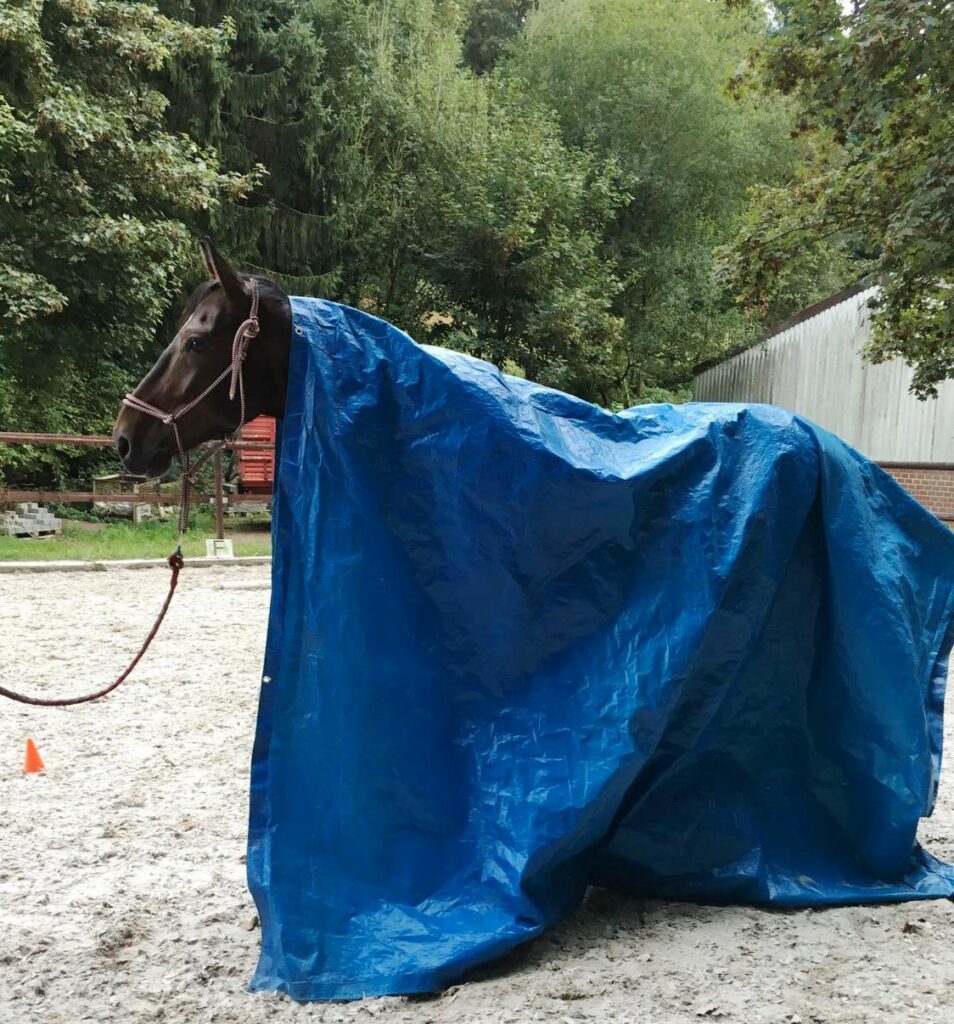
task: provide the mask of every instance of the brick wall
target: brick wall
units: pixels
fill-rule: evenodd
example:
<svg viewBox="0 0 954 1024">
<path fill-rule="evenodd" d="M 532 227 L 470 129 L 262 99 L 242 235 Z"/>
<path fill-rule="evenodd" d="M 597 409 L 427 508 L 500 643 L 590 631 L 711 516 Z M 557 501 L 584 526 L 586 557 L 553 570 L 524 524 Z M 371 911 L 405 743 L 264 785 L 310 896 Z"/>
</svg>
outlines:
<svg viewBox="0 0 954 1024">
<path fill-rule="evenodd" d="M 938 517 L 950 521 L 954 521 L 954 466 L 933 466 L 925 464 L 892 464 L 886 463 L 881 466 L 889 473 L 921 503 Z"/>
</svg>

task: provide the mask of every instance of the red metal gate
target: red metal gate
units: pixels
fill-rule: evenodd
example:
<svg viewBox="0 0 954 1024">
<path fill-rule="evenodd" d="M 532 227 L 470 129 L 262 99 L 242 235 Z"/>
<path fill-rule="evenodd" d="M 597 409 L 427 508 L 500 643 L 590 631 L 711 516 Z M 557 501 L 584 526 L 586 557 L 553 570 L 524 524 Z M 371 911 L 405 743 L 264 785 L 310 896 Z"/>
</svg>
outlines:
<svg viewBox="0 0 954 1024">
<path fill-rule="evenodd" d="M 276 433 L 275 419 L 267 416 L 260 416 L 246 425 L 243 432 L 243 440 L 250 442 L 267 443 L 269 448 L 245 448 L 237 450 L 237 468 L 240 493 L 271 495 L 274 478 L 274 444 Z"/>
</svg>

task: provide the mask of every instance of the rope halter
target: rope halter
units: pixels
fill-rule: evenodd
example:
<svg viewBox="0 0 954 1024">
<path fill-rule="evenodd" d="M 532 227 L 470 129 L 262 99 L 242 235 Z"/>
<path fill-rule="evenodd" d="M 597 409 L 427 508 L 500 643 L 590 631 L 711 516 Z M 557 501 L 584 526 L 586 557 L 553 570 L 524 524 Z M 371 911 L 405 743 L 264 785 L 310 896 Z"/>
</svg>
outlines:
<svg viewBox="0 0 954 1024">
<path fill-rule="evenodd" d="M 239 438 L 245 423 L 246 411 L 243 366 L 250 342 L 261 333 L 258 314 L 259 298 L 256 280 L 251 278 L 251 305 L 249 315 L 238 327 L 233 339 L 231 362 L 198 396 L 171 414 L 146 402 L 134 393 L 126 393 L 122 405 L 153 417 L 172 428 L 182 469 L 182 484 L 178 522 L 179 544 L 177 553 L 181 552 L 181 540 L 187 529 L 192 487 L 195 476 L 203 465 L 221 449 Z M 229 399 L 234 402 L 237 393 L 240 405 L 238 425 L 230 435 L 205 450 L 195 463 L 190 463 L 189 457 L 183 446 L 178 426 L 179 420 L 208 397 L 226 377 L 230 378 Z"/>
</svg>

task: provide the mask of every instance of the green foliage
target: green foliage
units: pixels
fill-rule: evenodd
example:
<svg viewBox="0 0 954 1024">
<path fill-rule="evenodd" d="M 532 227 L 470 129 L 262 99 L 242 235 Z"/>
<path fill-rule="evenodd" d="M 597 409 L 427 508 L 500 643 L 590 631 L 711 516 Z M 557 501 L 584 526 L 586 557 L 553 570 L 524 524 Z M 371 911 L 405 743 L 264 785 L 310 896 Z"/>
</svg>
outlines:
<svg viewBox="0 0 954 1024">
<path fill-rule="evenodd" d="M 846 14 L 835 0 L 792 0 L 777 5 L 778 31 L 753 53 L 748 70 L 739 77 L 739 86 L 795 98 L 801 113 L 797 127 L 805 149 L 805 162 L 796 178 L 783 186 L 756 191 L 750 214 L 725 258 L 727 270 L 741 301 L 751 307 L 784 308 L 791 275 L 811 263 L 846 281 L 873 272 L 885 276 L 870 355 L 876 362 L 900 356 L 916 368 L 912 388 L 922 398 L 936 393 L 936 383 L 954 374 L 954 104 L 954 17 L 946 0 L 858 0 Z"/>
<path fill-rule="evenodd" d="M 180 67 L 172 75 L 180 124 L 221 149 L 236 167 L 267 166 L 269 174 L 242 204 L 221 208 L 213 225 L 225 248 L 273 274 L 291 290 L 319 294 L 368 309 L 400 325 L 420 339 L 459 346 L 499 361 L 508 359 L 526 373 L 597 398 L 609 390 L 619 324 L 608 308 L 618 285 L 600 244 L 613 209 L 625 200 L 606 161 L 564 145 L 559 125 L 534 98 L 461 68 L 461 23 L 456 9 L 424 0 L 369 4 L 361 0 L 310 0 L 293 4 L 254 0 L 214 7 L 205 16 L 233 18 L 237 34 L 227 78 L 217 78 L 211 65 Z M 203 118 L 209 89 L 221 94 L 220 111 Z"/>
<path fill-rule="evenodd" d="M 519 93 L 503 91 L 495 99 L 467 160 L 469 176 L 450 198 L 444 243 L 428 258 L 426 295 L 437 308 L 451 314 L 448 324 L 437 320 L 431 330 L 433 339 L 498 363 L 515 363 L 523 375 L 597 401 L 610 402 L 619 382 L 621 320 L 612 313 L 612 303 L 621 285 L 602 249 L 606 228 L 624 201 L 615 164 L 564 145 L 554 120 Z"/>
<path fill-rule="evenodd" d="M 0 561 L 32 560 L 95 560 L 141 558 L 165 559 L 178 542 L 177 526 L 174 515 L 163 521 L 149 520 L 135 526 L 127 521 L 81 525 L 74 516 L 64 524 L 62 533 L 54 537 L 37 539 L 0 536 Z M 266 555 L 270 553 L 270 538 L 266 529 L 243 529 L 244 524 L 228 525 L 225 536 L 232 537 L 234 552 L 237 556 Z M 186 558 L 205 556 L 205 539 L 215 535 L 214 518 L 205 510 L 193 515 L 192 532 L 185 539 L 182 546 Z M 157 583 L 157 590 L 164 589 L 165 581 Z"/>
<path fill-rule="evenodd" d="M 533 6 L 533 0 L 472 0 L 467 16 L 462 38 L 463 60 L 476 74 L 484 74 L 493 70 L 498 62 L 509 50 L 512 42 L 523 28 L 528 14 Z"/>
<path fill-rule="evenodd" d="M 213 228 L 229 250 L 274 273 L 290 290 L 322 294 L 375 311 L 421 338 L 462 348 L 604 403 L 637 401 L 648 387 L 684 387 L 694 364 L 755 331 L 715 277 L 712 248 L 732 236 L 751 183 L 783 177 L 796 154 L 787 136 L 791 118 L 786 102 L 734 101 L 725 88 L 729 75 L 764 32 L 764 23 L 749 12 L 728 13 L 706 0 L 545 0 L 536 9 L 515 0 L 476 0 L 465 11 L 428 0 L 307 0 L 292 5 L 275 0 L 229 1 L 204 9 L 203 19 L 232 18 L 237 33 L 226 77 L 193 62 L 173 76 L 177 123 L 218 148 L 240 169 L 264 164 L 270 173 L 246 201 L 218 212 Z M 506 48 L 515 55 L 498 65 Z"/>
<path fill-rule="evenodd" d="M 135 377 L 138 359 L 151 345 L 174 288 L 193 258 L 188 221 L 226 196 L 241 193 L 246 179 L 217 172 L 217 157 L 188 138 L 163 131 L 162 120 L 167 101 L 149 81 L 173 56 L 207 57 L 227 46 L 229 27 L 197 29 L 162 16 L 147 5 L 94 0 L 4 0 L 0 5 L 0 396 L 0 420 L 6 429 L 106 430 L 120 395 Z M 0 473 L 14 468 L 28 453 L 2 447 Z M 43 458 L 68 475 L 69 467 L 49 451 Z"/>
<path fill-rule="evenodd" d="M 167 116 L 170 126 L 217 150 L 226 166 L 251 172 L 266 171 L 242 200 L 213 209 L 206 223 L 222 250 L 252 268 L 276 274 L 292 292 L 329 295 L 338 285 L 335 260 L 328 243 L 334 219 L 347 215 L 335 193 L 336 182 L 331 176 L 338 132 L 343 122 L 358 111 L 336 105 L 335 80 L 328 54 L 346 68 L 355 65 L 354 39 L 346 24 L 355 9 L 368 6 L 349 0 L 339 4 L 324 0 L 166 0 L 160 5 L 172 16 L 193 17 L 201 25 L 229 24 L 235 33 L 227 52 L 196 59 L 187 53 L 169 64 L 165 89 L 171 100 Z"/>
<path fill-rule="evenodd" d="M 647 387 L 677 388 L 691 378 L 691 366 L 726 349 L 752 329 L 716 279 L 712 248 L 730 237 L 744 208 L 748 185 L 784 178 L 796 154 L 787 135 L 792 116 L 785 100 L 735 101 L 725 88 L 730 74 L 764 35 L 765 20 L 746 9 L 730 11 L 704 0 L 541 0 L 516 47 L 508 72 L 525 78 L 533 95 L 545 97 L 557 112 L 567 142 L 616 161 L 632 196 L 607 233 L 607 247 L 626 284 L 614 307 L 625 322 L 623 400 L 636 401 Z"/>
<path fill-rule="evenodd" d="M 776 186 L 790 176 L 797 148 L 790 138 L 792 100 L 731 96 L 725 85 L 746 54 L 764 44 L 766 23 L 760 4 L 738 3 L 732 11 L 706 0 L 158 0 L 159 8 L 110 0 L 0 0 L 0 284 L 0 423 L 21 429 L 106 431 L 122 391 L 139 375 L 168 327 L 172 298 L 192 282 L 191 236 L 209 231 L 238 262 L 275 277 L 292 293 L 321 295 L 367 309 L 405 328 L 417 339 L 470 351 L 512 371 L 612 406 L 684 397 L 692 366 L 757 330 L 716 276 L 712 250 L 737 232 L 750 185 Z M 40 483 L 89 474 L 100 455 L 11 448 L 0 456 L 7 478 Z M 802 295 L 818 260 L 793 267 L 778 294 Z"/>
</svg>

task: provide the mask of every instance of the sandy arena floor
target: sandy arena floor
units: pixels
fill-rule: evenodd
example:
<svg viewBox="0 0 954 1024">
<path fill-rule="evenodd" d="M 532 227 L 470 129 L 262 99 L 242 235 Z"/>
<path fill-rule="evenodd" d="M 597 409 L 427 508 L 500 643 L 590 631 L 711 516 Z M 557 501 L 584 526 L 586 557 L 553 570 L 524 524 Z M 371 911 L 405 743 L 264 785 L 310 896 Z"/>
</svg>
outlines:
<svg viewBox="0 0 954 1024">
<path fill-rule="evenodd" d="M 954 1019 L 954 904 L 947 902 L 796 912 L 709 908 L 631 900 L 598 891 L 564 926 L 440 997 L 301 1006 L 277 996 L 248 994 L 244 987 L 256 962 L 259 932 L 244 877 L 247 777 L 268 601 L 268 571 L 264 567 L 187 570 L 164 630 L 136 675 L 116 694 L 98 705 L 53 711 L 4 704 L 0 712 L 0 1021 L 4 1024 L 111 1024 L 377 1020 L 427 1024 L 551 1021 L 669 1024 L 710 1020 L 780 1024 L 891 1022 L 946 1024 Z M 0 575 L 0 679 L 27 690 L 69 695 L 110 678 L 138 644 L 164 593 L 167 576 L 159 570 Z M 947 773 L 937 816 L 925 824 L 924 839 L 936 854 L 954 859 L 954 772 Z M 44 775 L 22 775 L 24 741 L 33 736 L 48 766 Z"/>
</svg>

